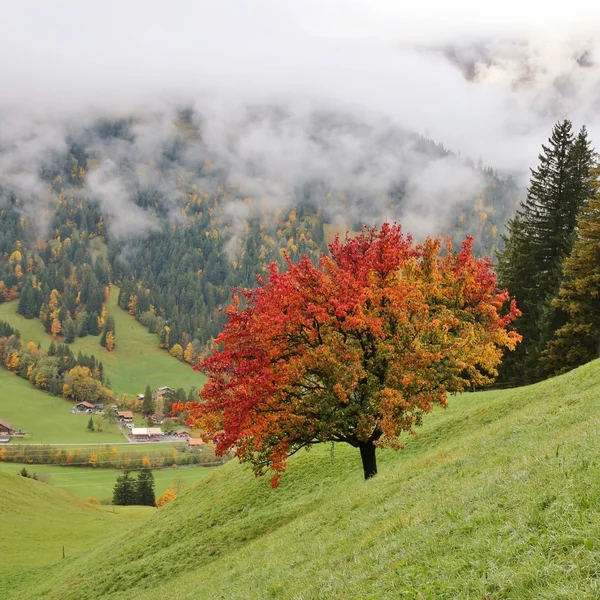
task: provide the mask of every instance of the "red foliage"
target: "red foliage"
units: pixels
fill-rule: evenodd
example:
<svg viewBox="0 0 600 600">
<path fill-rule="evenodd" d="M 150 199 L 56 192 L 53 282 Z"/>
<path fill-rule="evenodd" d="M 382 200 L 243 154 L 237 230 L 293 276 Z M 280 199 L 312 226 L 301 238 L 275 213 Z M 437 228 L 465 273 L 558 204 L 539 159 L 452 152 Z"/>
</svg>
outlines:
<svg viewBox="0 0 600 600">
<path fill-rule="evenodd" d="M 411 238 L 402 236 L 400 225 L 384 224 L 380 230 L 366 230 L 355 239 L 336 240 L 330 245 L 331 257 L 323 256 L 317 268 L 306 257 L 296 264 L 287 259 L 287 271 L 279 272 L 275 264 L 270 265 L 268 277 L 254 290 L 243 290 L 227 310 L 228 322 L 216 340 L 215 352 L 197 367 L 210 377 L 200 395 L 205 401 L 176 405 L 174 411 L 188 411 L 187 425 L 201 429 L 216 439 L 218 454 L 234 450 L 240 460 L 251 462 L 256 474 L 262 474 L 269 468 L 276 473 L 271 482 L 276 485 L 290 455 L 302 448 L 319 442 L 342 441 L 358 447 L 370 444 L 400 448 L 400 434 L 412 430 L 435 404 L 446 405 L 448 393 L 493 381 L 504 348 L 513 349 L 521 336 L 505 329 L 520 313 L 505 291 L 499 291 L 489 261 L 473 259 L 471 238 L 467 238 L 458 254 L 453 254 L 448 241 L 446 253 L 441 253 L 439 239 L 427 239 L 423 246 L 413 245 Z"/>
</svg>

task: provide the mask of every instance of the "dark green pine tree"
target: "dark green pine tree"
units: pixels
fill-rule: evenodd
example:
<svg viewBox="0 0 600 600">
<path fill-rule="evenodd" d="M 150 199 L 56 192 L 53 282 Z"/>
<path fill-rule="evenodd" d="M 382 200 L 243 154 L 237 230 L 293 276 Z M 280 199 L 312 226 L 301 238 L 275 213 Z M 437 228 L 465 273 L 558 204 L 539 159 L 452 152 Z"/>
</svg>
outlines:
<svg viewBox="0 0 600 600">
<path fill-rule="evenodd" d="M 543 353 L 542 360 L 548 372 L 558 374 L 569 370 L 600 356 L 600 165 L 596 165 L 593 170 L 592 179 L 598 191 L 593 199 L 584 204 L 578 219 L 577 236 L 572 252 L 564 263 L 563 278 L 558 295 L 553 301 L 553 307 L 566 316 L 566 322 L 558 329 Z"/>
<path fill-rule="evenodd" d="M 507 355 L 500 368 L 500 381 L 517 384 L 541 378 L 545 372 L 540 360 L 540 355 L 554 333 L 564 322 L 565 317 L 552 303 L 559 290 L 562 274 L 562 263 L 572 249 L 577 216 L 580 209 L 590 196 L 590 172 L 593 154 L 584 127 L 574 140 L 571 121 L 566 120 L 555 125 L 547 146 L 543 144 L 537 170 L 532 170 L 526 201 L 522 203 L 516 215 L 508 224 L 504 250 L 499 253 L 498 273 L 501 287 L 506 287 L 516 299 L 523 316 L 515 323 L 516 329 L 524 336 L 516 351 Z"/>
<path fill-rule="evenodd" d="M 147 417 L 151 415 L 155 412 L 151 389 L 148 384 L 146 387 L 142 404 L 142 413 Z"/>
<path fill-rule="evenodd" d="M 87 427 L 88 430 L 92 432 L 95 431 L 93 420 L 92 416 L 90 416 Z"/>
<path fill-rule="evenodd" d="M 136 483 L 136 495 L 135 503 L 139 505 L 151 506 L 155 506 L 154 478 L 151 470 L 147 467 L 144 467 L 139 471 Z"/>
<path fill-rule="evenodd" d="M 75 342 L 76 332 L 75 322 L 71 319 L 67 319 L 65 327 L 65 342 L 68 344 Z"/>
<path fill-rule="evenodd" d="M 100 332 L 98 326 L 98 313 L 94 312 L 90 312 L 88 315 L 87 324 L 87 330 L 88 334 L 93 335 L 98 335 Z"/>
<path fill-rule="evenodd" d="M 113 490 L 113 504 L 125 506 L 136 504 L 136 481 L 131 478 L 129 473 L 126 469 L 117 479 L 116 483 Z"/>
</svg>

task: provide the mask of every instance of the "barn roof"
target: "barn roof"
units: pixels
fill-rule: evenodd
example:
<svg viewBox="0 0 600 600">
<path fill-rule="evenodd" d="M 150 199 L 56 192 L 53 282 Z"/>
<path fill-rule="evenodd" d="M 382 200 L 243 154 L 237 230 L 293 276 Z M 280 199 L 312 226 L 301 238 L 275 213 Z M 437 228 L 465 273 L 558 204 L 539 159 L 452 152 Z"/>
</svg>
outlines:
<svg viewBox="0 0 600 600">
<path fill-rule="evenodd" d="M 79 402 L 74 406 L 80 406 L 82 405 L 86 407 L 87 408 L 94 408 L 95 405 L 86 401 L 81 401 L 83 402 Z"/>
</svg>

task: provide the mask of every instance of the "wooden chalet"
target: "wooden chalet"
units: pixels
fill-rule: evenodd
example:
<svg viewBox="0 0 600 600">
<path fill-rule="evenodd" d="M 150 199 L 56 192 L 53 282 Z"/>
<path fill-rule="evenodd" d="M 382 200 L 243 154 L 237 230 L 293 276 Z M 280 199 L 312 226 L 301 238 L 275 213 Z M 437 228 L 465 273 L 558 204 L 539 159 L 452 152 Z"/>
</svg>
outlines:
<svg viewBox="0 0 600 600">
<path fill-rule="evenodd" d="M 205 445 L 205 442 L 200 438 L 190 438 L 192 437 L 188 438 L 188 448 L 192 449 L 197 448 L 199 448 Z"/>
<path fill-rule="evenodd" d="M 117 411 L 117 416 L 121 422 L 132 422 L 133 420 L 133 412 L 131 411 Z"/>
<path fill-rule="evenodd" d="M 3 437 L 15 435 L 16 431 L 9 422 L 6 421 L 2 419 L 0 419 L 0 433 Z"/>
<path fill-rule="evenodd" d="M 95 409 L 95 405 L 86 401 L 84 401 L 75 404 L 72 410 L 72 412 L 86 412 L 90 413 L 94 411 Z"/>
</svg>

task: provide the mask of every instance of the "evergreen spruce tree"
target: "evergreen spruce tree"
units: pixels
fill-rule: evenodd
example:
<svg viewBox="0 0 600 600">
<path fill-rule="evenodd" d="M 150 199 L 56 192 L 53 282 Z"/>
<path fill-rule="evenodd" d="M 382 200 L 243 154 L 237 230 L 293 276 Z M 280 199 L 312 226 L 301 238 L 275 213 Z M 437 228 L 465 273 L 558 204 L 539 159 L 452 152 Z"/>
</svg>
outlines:
<svg viewBox="0 0 600 600">
<path fill-rule="evenodd" d="M 113 504 L 125 506 L 128 505 L 132 505 L 136 503 L 136 491 L 135 487 L 136 482 L 131 478 L 129 473 L 126 469 L 117 479 L 116 483 L 113 490 Z"/>
<path fill-rule="evenodd" d="M 92 432 L 95 430 L 92 416 L 90 416 L 87 427 L 88 430 Z"/>
<path fill-rule="evenodd" d="M 154 410 L 154 406 L 151 389 L 149 385 L 147 385 L 145 391 L 142 406 L 142 413 L 147 417 L 151 415 L 155 412 Z"/>
<path fill-rule="evenodd" d="M 75 324 L 72 319 L 68 319 L 66 323 L 65 330 L 65 342 L 68 344 L 75 342 L 76 333 L 76 329 Z"/>
<path fill-rule="evenodd" d="M 542 145 L 538 169 L 532 171 L 526 200 L 508 224 L 504 250 L 499 253 L 498 273 L 501 287 L 507 287 L 523 314 L 514 325 L 523 336 L 523 341 L 513 353 L 508 354 L 500 368 L 500 381 L 521 383 L 541 378 L 545 372 L 539 357 L 554 333 L 564 322 L 564 316 L 552 303 L 559 290 L 562 274 L 562 263 L 572 249 L 577 216 L 580 209 L 590 196 L 590 170 L 593 155 L 584 127 L 574 140 L 571 122 L 566 120 L 554 126 L 548 146 Z"/>
<path fill-rule="evenodd" d="M 600 171 L 600 166 L 596 165 L 592 171 L 591 183 L 595 191 L 594 198 L 584 205 L 578 220 L 577 237 L 571 254 L 565 261 L 563 279 L 558 295 L 553 302 L 554 308 L 566 316 L 565 323 L 558 329 L 543 354 L 543 363 L 549 373 L 561 373 L 580 365 L 600 356 Z"/>
<path fill-rule="evenodd" d="M 155 506 L 154 478 L 151 470 L 147 467 L 143 467 L 138 474 L 136 485 L 135 503 L 139 505 L 151 506 Z"/>
</svg>

